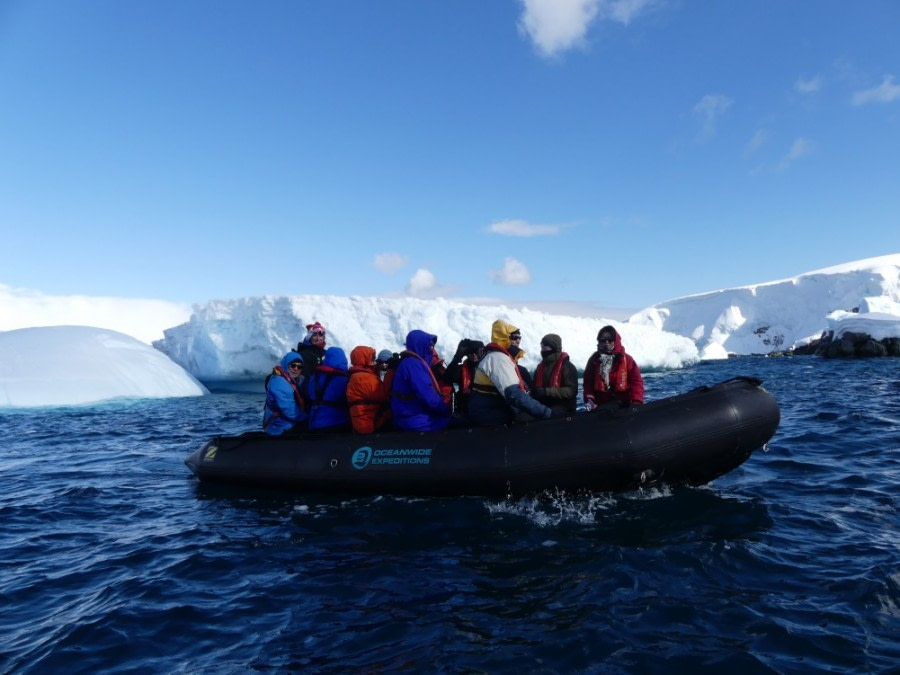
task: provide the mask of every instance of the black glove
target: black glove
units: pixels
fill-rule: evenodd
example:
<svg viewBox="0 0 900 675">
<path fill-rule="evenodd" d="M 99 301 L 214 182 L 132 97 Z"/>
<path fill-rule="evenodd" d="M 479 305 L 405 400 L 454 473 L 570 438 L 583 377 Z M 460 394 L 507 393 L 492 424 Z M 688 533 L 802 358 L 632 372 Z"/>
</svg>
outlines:
<svg viewBox="0 0 900 675">
<path fill-rule="evenodd" d="M 541 387 L 531 389 L 530 393 L 532 397 L 540 399 L 546 397 L 546 389 Z"/>
</svg>

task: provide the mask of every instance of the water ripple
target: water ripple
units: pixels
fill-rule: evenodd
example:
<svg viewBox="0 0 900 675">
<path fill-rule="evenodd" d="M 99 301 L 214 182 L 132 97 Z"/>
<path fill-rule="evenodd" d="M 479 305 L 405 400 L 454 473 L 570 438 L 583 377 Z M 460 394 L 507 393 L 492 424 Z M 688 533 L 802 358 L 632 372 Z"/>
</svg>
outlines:
<svg viewBox="0 0 900 675">
<path fill-rule="evenodd" d="M 766 451 L 705 489 L 657 488 L 618 495 L 549 493 L 513 502 L 473 499 L 348 498 L 244 491 L 196 485 L 181 462 L 214 431 L 237 432 L 259 425 L 260 394 L 221 394 L 200 398 L 128 402 L 0 416 L 6 446 L 0 462 L 0 545 L 0 593 L 6 610 L 0 619 L 0 672 L 179 673 L 386 671 L 510 671 L 525 666 L 540 673 L 599 672 L 890 672 L 900 660 L 900 537 L 896 512 L 900 479 L 900 363 L 894 359 L 835 363 L 811 358 L 733 359 L 675 372 L 647 374 L 647 394 L 653 399 L 740 375 L 760 376 L 782 406 L 782 424 Z"/>
</svg>

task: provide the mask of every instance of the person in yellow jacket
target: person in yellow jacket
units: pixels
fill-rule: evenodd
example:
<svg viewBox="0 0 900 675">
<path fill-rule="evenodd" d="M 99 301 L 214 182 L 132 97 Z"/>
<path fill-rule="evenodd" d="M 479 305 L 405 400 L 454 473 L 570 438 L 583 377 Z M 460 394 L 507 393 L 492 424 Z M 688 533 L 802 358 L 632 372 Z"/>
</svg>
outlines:
<svg viewBox="0 0 900 675">
<path fill-rule="evenodd" d="M 491 341 L 484 349 L 484 354 L 475 373 L 469 404 L 469 418 L 471 422 L 481 425 L 505 424 L 515 421 L 526 421 L 549 418 L 552 414 L 550 409 L 527 394 L 526 385 L 509 350 L 511 334 L 518 332 L 518 328 L 498 318 L 492 325 Z"/>
</svg>

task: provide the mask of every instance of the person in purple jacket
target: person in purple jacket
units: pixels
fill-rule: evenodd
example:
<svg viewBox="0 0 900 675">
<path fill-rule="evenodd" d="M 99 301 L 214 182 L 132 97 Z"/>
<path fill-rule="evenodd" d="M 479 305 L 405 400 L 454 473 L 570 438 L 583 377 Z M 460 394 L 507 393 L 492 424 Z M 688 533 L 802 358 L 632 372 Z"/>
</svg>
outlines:
<svg viewBox="0 0 900 675">
<path fill-rule="evenodd" d="M 393 378 L 391 392 L 391 409 L 395 427 L 400 429 L 422 431 L 438 430 L 447 427 L 451 420 L 451 410 L 442 398 L 440 386 L 431 369 L 432 347 L 438 337 L 421 330 L 413 330 L 408 333 L 405 342 L 406 350 L 401 353 L 400 363 Z"/>
</svg>

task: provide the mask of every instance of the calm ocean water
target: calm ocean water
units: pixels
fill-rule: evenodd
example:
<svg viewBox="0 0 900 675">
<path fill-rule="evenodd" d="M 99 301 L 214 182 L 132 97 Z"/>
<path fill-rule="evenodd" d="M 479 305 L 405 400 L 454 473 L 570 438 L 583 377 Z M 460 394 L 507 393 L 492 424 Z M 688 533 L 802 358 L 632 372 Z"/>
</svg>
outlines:
<svg viewBox="0 0 900 675">
<path fill-rule="evenodd" d="M 561 495 L 511 502 L 471 499 L 342 498 L 318 495 L 273 495 L 199 486 L 182 462 L 211 434 L 256 428 L 261 414 L 262 394 L 218 394 L 203 398 L 130 402 L 54 410 L 0 412 L 0 546 L 0 671 L 14 673 L 201 673 L 378 671 L 612 673 L 728 672 L 734 673 L 897 672 L 900 657 L 900 359 L 836 361 L 797 357 L 735 359 L 647 376 L 647 398 L 655 399 L 741 374 L 762 378 L 781 406 L 782 424 L 768 449 L 710 486 L 574 498 Z"/>
</svg>

